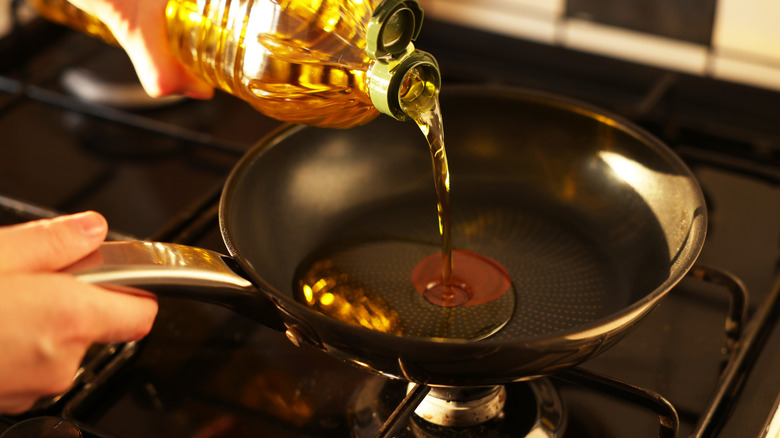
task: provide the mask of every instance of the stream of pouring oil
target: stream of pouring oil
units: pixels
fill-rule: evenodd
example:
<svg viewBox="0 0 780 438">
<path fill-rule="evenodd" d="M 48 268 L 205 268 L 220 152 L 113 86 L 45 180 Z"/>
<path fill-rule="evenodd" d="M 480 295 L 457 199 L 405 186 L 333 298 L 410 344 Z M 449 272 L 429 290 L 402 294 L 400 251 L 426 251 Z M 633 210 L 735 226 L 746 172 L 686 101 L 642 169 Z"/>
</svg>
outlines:
<svg viewBox="0 0 780 438">
<path fill-rule="evenodd" d="M 298 279 L 297 299 L 318 311 L 347 323 L 397 335 L 440 339 L 471 340 L 482 339 L 495 333 L 503 327 L 513 315 L 515 303 L 514 294 L 505 294 L 512 286 L 510 275 L 498 262 L 488 257 L 463 249 L 453 249 L 450 198 L 450 176 L 444 138 L 443 119 L 438 96 L 439 91 L 434 82 L 413 71 L 406 79 L 402 93 L 402 108 L 418 125 L 429 144 L 437 199 L 438 227 L 441 239 L 440 250 L 431 252 L 432 247 L 412 241 L 386 239 L 360 243 L 327 251 L 308 264 Z M 398 214 L 397 223 L 412 215 L 405 211 Z M 386 217 L 402 209 L 388 207 Z"/>
</svg>

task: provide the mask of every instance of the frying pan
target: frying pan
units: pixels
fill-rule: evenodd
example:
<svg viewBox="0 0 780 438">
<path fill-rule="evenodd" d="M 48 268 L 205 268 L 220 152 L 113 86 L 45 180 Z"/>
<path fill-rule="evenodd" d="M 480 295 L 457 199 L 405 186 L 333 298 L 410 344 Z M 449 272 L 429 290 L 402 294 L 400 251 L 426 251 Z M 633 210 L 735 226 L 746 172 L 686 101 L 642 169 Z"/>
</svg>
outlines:
<svg viewBox="0 0 780 438">
<path fill-rule="evenodd" d="M 476 305 L 453 309 L 429 304 L 406 283 L 414 261 L 436 251 L 439 241 L 430 157 L 427 144 L 415 125 L 383 118 L 347 131 L 287 125 L 260 142 L 241 159 L 225 185 L 220 204 L 220 227 L 230 257 L 207 250 L 158 242 L 110 242 L 71 270 L 85 281 L 131 287 L 223 305 L 285 332 L 292 342 L 309 344 L 331 355 L 388 376 L 431 385 L 492 385 L 533 378 L 579 364 L 610 347 L 651 311 L 692 266 L 704 242 L 707 219 L 703 195 L 690 170 L 664 144 L 636 126 L 590 106 L 561 97 L 521 89 L 453 86 L 443 89 L 441 100 L 450 170 L 453 246 L 482 254 L 501 264 L 511 276 L 512 288 L 496 301 L 503 311 Z M 401 292 L 368 290 L 361 299 L 409 326 L 447 326 L 456 332 L 387 331 L 361 326 L 312 308 L 300 299 L 299 278 L 311 261 L 376 244 L 380 249 L 356 261 L 393 278 Z M 483 318 L 501 318 L 482 337 L 457 336 L 457 328 L 480 323 Z M 403 244 L 399 251 L 385 251 L 381 245 L 389 241 Z"/>
</svg>

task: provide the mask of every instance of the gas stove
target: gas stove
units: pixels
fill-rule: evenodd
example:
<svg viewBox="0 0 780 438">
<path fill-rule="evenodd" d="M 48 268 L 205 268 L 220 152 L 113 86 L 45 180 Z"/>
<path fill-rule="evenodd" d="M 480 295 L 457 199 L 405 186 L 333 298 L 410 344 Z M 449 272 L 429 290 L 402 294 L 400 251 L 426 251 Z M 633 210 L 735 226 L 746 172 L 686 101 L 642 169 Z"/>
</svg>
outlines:
<svg viewBox="0 0 780 438">
<path fill-rule="evenodd" d="M 487 437 L 766 437 L 780 392 L 780 376 L 773 369 L 780 359 L 780 325 L 777 320 L 780 270 L 780 103 L 778 93 L 517 40 L 429 20 L 416 45 L 437 56 L 444 78 L 444 94 L 448 83 L 502 84 L 547 91 L 594 104 L 639 124 L 666 142 L 692 168 L 707 198 L 710 219 L 704 250 L 692 271 L 633 332 L 609 350 L 577 368 L 535 380 L 485 388 L 426 388 L 372 374 L 306 346 L 293 344 L 284 335 L 217 306 L 163 297 L 153 332 L 139 343 L 95 346 L 88 354 L 71 392 L 41 402 L 27 415 L 0 418 L 0 436 L 50 436 L 53 429 L 83 437 L 320 437 L 324 436 Z M 0 39 L 0 125 L 4 147 L 0 149 L 0 223 L 6 224 L 90 209 L 104 213 L 112 229 L 109 239 L 144 239 L 182 243 L 225 252 L 216 218 L 220 189 L 231 168 L 254 143 L 280 125 L 233 97 L 218 92 L 212 101 L 137 101 L 127 106 L 112 100 L 89 100 L 72 82 L 73 75 L 96 83 L 138 87 L 129 62 L 119 49 L 35 19 Z"/>
</svg>

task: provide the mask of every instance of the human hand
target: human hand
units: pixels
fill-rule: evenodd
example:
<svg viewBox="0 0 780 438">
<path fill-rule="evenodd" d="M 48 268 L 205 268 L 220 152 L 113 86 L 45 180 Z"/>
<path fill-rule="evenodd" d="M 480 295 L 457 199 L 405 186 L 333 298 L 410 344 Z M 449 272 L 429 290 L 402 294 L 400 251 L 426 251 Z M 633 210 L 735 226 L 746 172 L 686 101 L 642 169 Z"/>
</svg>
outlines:
<svg viewBox="0 0 780 438">
<path fill-rule="evenodd" d="M 151 97 L 160 97 L 177 94 L 199 99 L 207 99 L 213 96 L 214 90 L 210 85 L 189 73 L 173 56 L 167 38 L 167 29 L 165 11 L 167 0 L 69 0 L 74 6 L 96 17 L 108 27 L 117 41 L 131 59 L 142 86 Z"/>
<path fill-rule="evenodd" d="M 73 276 L 57 272 L 95 250 L 105 238 L 107 231 L 106 220 L 99 214 L 92 211 L 73 215 L 0 228 L 0 353 L 0 413 L 16 414 L 28 410 L 42 396 L 60 394 L 69 388 L 88 348 L 94 343 L 125 342 L 140 339 L 150 331 L 157 311 L 156 299 L 111 291 L 78 281 Z"/>
</svg>

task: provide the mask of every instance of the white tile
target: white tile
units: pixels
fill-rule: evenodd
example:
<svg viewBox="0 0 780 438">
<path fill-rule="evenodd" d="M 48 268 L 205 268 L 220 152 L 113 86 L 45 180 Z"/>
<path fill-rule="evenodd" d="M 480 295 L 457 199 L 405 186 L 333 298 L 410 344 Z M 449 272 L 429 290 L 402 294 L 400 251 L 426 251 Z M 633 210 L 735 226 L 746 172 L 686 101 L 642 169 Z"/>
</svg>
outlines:
<svg viewBox="0 0 780 438">
<path fill-rule="evenodd" d="M 747 84 L 755 87 L 772 89 L 780 91 L 780 64 L 776 65 L 758 63 L 753 60 L 736 58 L 723 53 L 717 53 L 712 56 L 712 65 L 711 75 L 716 78 L 729 81 Z"/>
<path fill-rule="evenodd" d="M 500 10 L 515 10 L 528 15 L 546 14 L 550 16 L 561 16 L 565 11 L 565 0 L 476 0 L 468 0 L 472 4 L 479 4 L 490 3 L 491 9 Z"/>
<path fill-rule="evenodd" d="M 569 19 L 562 29 L 562 42 L 566 47 L 630 61 L 693 74 L 705 74 L 708 56 L 708 48 L 702 45 L 677 40 L 600 24 L 580 19 Z"/>
<path fill-rule="evenodd" d="M 550 44 L 554 43 L 556 34 L 556 27 L 559 17 L 563 12 L 563 0 L 538 1 L 526 0 L 426 0 L 421 2 L 427 16 L 440 20 L 456 24 L 514 37 Z"/>
<path fill-rule="evenodd" d="M 713 47 L 720 52 L 738 52 L 752 56 L 765 58 L 771 60 L 780 61 L 780 0 L 718 0 L 713 31 Z"/>
<path fill-rule="evenodd" d="M 565 0 L 445 0 L 443 3 L 449 4 L 456 3 L 460 3 L 465 6 L 469 6 L 473 9 L 477 9 L 496 12 L 503 11 L 511 11 L 516 14 L 536 16 L 540 15 L 553 16 L 557 17 L 563 15 L 565 11 Z M 438 3 L 442 3 L 439 0 L 418 0 L 421 5 L 427 12 L 429 7 L 434 6 Z"/>
</svg>

